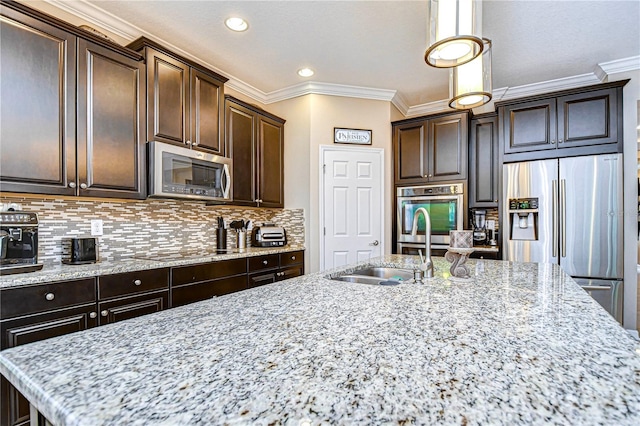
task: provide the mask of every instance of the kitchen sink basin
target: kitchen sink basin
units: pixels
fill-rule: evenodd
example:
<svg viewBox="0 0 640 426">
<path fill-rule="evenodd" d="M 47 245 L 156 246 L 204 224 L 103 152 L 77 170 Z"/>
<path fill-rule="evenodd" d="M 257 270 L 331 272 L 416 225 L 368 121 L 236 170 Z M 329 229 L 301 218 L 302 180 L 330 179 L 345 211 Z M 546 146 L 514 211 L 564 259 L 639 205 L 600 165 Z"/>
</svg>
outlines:
<svg viewBox="0 0 640 426">
<path fill-rule="evenodd" d="M 413 278 L 413 273 L 409 270 L 395 268 L 377 267 L 370 267 L 354 271 L 344 275 L 332 278 L 334 280 L 375 285 L 396 285 Z"/>
<path fill-rule="evenodd" d="M 410 270 L 396 268 L 384 267 L 370 267 L 351 272 L 349 275 L 366 276 L 382 278 L 386 279 L 395 278 L 405 281 L 409 280 L 413 278 L 413 272 Z"/>
</svg>

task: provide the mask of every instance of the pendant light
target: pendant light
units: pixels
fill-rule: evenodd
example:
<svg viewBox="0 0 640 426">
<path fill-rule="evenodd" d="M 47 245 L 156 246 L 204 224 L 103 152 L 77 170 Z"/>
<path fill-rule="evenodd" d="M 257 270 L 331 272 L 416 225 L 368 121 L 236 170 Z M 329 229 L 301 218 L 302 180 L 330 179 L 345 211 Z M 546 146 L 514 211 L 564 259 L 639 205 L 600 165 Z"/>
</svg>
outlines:
<svg viewBox="0 0 640 426">
<path fill-rule="evenodd" d="M 469 62 L 451 69 L 450 74 L 450 93 L 451 99 L 448 106 L 457 109 L 470 109 L 487 103 L 491 100 L 492 96 L 491 55 L 491 40 L 484 38 L 483 41 L 484 47 L 481 55 Z"/>
<path fill-rule="evenodd" d="M 429 45 L 425 54 L 425 60 L 428 65 L 439 68 L 450 68 L 466 63 L 479 56 L 483 49 L 481 29 L 482 25 L 482 8 L 480 0 L 430 0 L 429 17 Z"/>
</svg>

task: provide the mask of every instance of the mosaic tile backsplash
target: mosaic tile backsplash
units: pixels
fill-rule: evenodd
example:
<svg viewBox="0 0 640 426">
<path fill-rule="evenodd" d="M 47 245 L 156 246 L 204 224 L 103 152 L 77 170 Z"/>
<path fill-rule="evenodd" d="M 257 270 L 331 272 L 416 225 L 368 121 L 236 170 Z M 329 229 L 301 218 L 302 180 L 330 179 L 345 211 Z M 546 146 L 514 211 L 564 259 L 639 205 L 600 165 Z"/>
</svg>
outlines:
<svg viewBox="0 0 640 426">
<path fill-rule="evenodd" d="M 289 244 L 304 245 L 304 213 L 302 209 L 265 209 L 230 206 L 207 206 L 202 202 L 176 200 L 150 199 L 142 201 L 106 200 L 90 200 L 62 198 L 28 198 L 1 196 L 0 200 L 5 206 L 11 203 L 19 203 L 24 211 L 37 212 L 40 222 L 38 260 L 48 263 L 60 263 L 62 255 L 62 239 L 66 237 L 91 237 L 91 219 L 103 219 L 103 235 L 99 237 L 99 256 L 101 260 L 117 260 L 142 255 L 172 252 L 210 252 L 216 249 L 216 237 L 217 217 L 222 215 L 227 226 L 233 220 L 249 220 L 255 225 L 274 223 L 285 228 Z M 235 230 L 227 229 L 227 248 L 236 247 Z M 247 235 L 247 246 L 251 245 L 250 231 Z"/>
</svg>

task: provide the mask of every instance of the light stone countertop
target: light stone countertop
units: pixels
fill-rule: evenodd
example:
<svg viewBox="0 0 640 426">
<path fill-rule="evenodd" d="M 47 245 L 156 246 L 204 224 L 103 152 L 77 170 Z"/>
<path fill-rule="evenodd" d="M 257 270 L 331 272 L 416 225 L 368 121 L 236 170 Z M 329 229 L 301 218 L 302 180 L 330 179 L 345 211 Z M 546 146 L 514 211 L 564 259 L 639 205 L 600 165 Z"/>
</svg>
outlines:
<svg viewBox="0 0 640 426">
<path fill-rule="evenodd" d="M 435 257 L 436 278 L 421 284 L 406 282 L 396 286 L 373 286 L 325 279 L 339 270 L 312 274 L 93 329 L 1 351 L 0 370 L 54 425 L 88 425 L 333 424 L 596 425 L 640 425 L 640 345 L 557 265 L 470 259 L 473 276 L 469 283 L 447 280 L 448 263 Z M 371 264 L 414 268 L 418 257 L 393 255 L 371 260 Z"/>
<path fill-rule="evenodd" d="M 210 262 L 280 253 L 299 250 L 305 250 L 304 246 L 298 245 L 289 245 L 281 247 L 263 248 L 249 247 L 240 251 L 221 254 L 206 252 L 198 256 L 194 255 L 187 255 L 177 252 L 174 260 L 150 260 L 151 257 L 161 256 L 171 259 L 171 253 L 154 254 L 148 258 L 144 258 L 145 254 L 141 254 L 135 257 L 111 261 L 100 261 L 95 263 L 78 265 L 58 264 L 45 264 L 42 270 L 33 272 L 0 276 L 0 289 L 58 281 L 78 279 L 96 276 L 129 272 Z"/>
</svg>

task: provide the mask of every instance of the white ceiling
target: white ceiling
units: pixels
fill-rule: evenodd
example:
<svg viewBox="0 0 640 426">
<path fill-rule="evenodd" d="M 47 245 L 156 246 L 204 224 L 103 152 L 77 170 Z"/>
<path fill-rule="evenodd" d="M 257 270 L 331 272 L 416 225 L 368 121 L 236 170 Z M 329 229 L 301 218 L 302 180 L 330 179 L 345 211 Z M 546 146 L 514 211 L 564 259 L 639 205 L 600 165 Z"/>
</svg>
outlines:
<svg viewBox="0 0 640 426">
<path fill-rule="evenodd" d="M 405 110 L 447 98 L 449 70 L 431 68 L 424 62 L 427 28 L 427 1 L 139 1 L 99 0 L 77 1 L 47 0 L 52 3 L 79 11 L 125 39 L 133 39 L 145 35 L 188 53 L 231 79 L 229 84 L 265 103 L 292 96 L 314 87 L 332 87 L 335 92 L 355 91 L 359 88 L 383 89 L 379 96 L 395 96 L 394 102 Z M 591 81 L 599 64 L 627 58 L 640 64 L 640 1 L 556 1 L 484 0 L 483 5 L 483 35 L 493 40 L 493 88 L 499 89 L 589 74 L 584 81 Z M 241 16 L 249 21 L 249 31 L 234 34 L 224 26 L 224 20 L 233 15 Z M 313 68 L 317 73 L 309 79 L 300 78 L 295 72 L 304 65 Z"/>
</svg>

